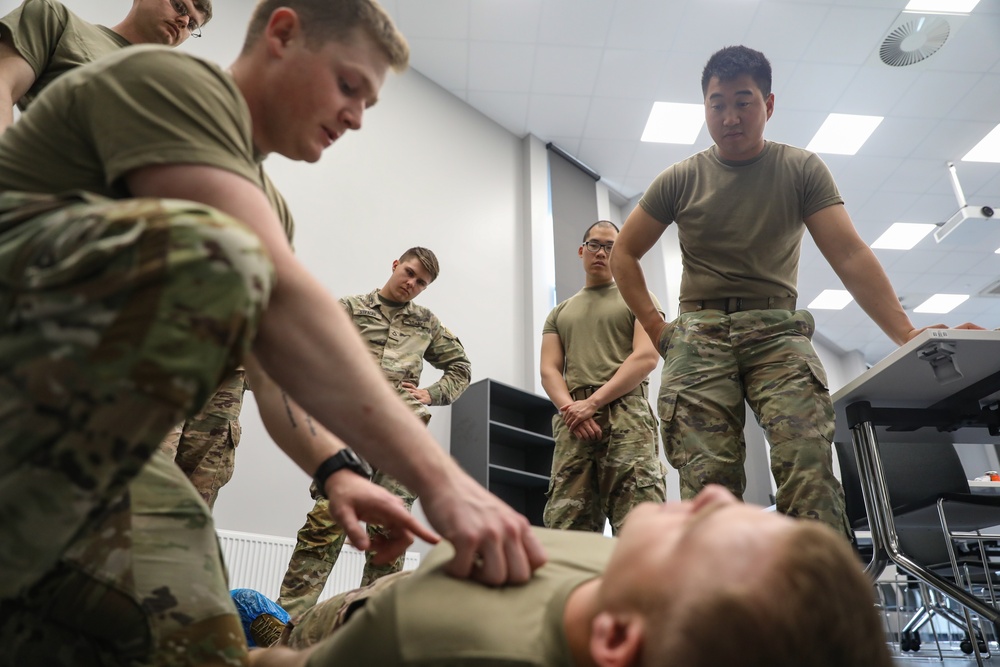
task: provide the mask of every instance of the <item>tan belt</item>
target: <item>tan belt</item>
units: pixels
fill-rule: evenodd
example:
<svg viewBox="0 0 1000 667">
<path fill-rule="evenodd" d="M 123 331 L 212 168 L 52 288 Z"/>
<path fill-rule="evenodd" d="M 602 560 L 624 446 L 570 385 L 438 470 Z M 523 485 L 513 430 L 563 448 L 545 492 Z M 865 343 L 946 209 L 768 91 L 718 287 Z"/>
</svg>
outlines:
<svg viewBox="0 0 1000 667">
<path fill-rule="evenodd" d="M 578 401 L 589 397 L 601 387 L 587 386 L 589 387 L 583 387 L 570 392 L 572 398 Z M 647 398 L 647 384 L 644 382 L 620 397 L 616 401 L 626 396 L 639 395 Z"/>
<path fill-rule="evenodd" d="M 682 301 L 679 305 L 680 313 L 684 313 L 703 310 L 717 310 L 729 313 L 752 310 L 776 309 L 794 311 L 796 307 L 796 299 L 792 297 L 728 297 L 730 298 L 712 299 L 697 301 Z"/>
</svg>

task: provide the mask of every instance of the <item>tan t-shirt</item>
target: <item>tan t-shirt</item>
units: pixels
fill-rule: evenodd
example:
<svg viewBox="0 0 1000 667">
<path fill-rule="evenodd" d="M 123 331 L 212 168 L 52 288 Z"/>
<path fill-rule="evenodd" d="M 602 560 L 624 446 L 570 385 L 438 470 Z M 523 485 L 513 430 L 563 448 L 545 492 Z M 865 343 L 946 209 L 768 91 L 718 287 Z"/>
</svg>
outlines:
<svg viewBox="0 0 1000 667">
<path fill-rule="evenodd" d="M 455 552 L 445 541 L 432 550 L 413 574 L 374 596 L 309 657 L 308 667 L 330 667 L 334 665 L 369 665 L 381 667 L 471 667 L 475 666 L 544 667 L 572 664 L 562 621 L 567 598 L 576 587 L 602 573 L 616 543 L 614 539 L 591 533 L 532 528 L 549 555 L 547 563 L 533 574 L 531 580 L 522 586 L 488 587 L 444 574 L 444 566 Z"/>
<path fill-rule="evenodd" d="M 564 376 L 570 393 L 584 387 L 600 387 L 607 383 L 632 352 L 636 318 L 623 300 L 615 283 L 597 287 L 587 287 L 555 307 L 548 316 L 543 326 L 543 334 L 556 333 L 560 338 L 564 352 Z M 663 312 L 655 296 L 650 294 L 656 309 Z"/>
<path fill-rule="evenodd" d="M 653 181 L 638 204 L 654 218 L 665 224 L 677 222 L 683 265 L 680 300 L 687 301 L 731 297 L 797 297 L 796 287 L 801 240 L 804 230 L 803 219 L 828 206 L 844 202 L 827 167 L 817 155 L 802 149 L 768 141 L 761 155 L 751 161 L 735 162 L 719 159 L 714 146 L 667 168 Z"/>
<path fill-rule="evenodd" d="M 249 109 L 231 77 L 215 64 L 162 46 L 131 46 L 67 73 L 51 84 L 19 121 L 0 136 L 0 190 L 49 193 L 82 190 L 117 199 L 130 196 L 122 177 L 133 169 L 160 164 L 196 164 L 222 168 L 245 178 L 264 190 L 290 237 L 293 224 L 285 202 L 261 168 L 262 157 L 254 149 Z"/>
<path fill-rule="evenodd" d="M 106 27 L 92 24 L 81 19 L 56 0 L 25 0 L 22 4 L 0 20 L 0 39 L 12 45 L 31 67 L 36 77 L 34 84 L 16 104 L 23 111 L 48 84 L 66 72 L 130 45 L 129 41 Z"/>
</svg>

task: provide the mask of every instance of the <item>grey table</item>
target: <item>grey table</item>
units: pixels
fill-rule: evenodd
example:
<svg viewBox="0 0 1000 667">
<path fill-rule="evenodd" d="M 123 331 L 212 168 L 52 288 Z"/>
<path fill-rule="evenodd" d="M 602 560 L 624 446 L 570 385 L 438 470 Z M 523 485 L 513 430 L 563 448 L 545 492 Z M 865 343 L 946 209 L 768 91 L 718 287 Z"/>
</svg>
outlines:
<svg viewBox="0 0 1000 667">
<path fill-rule="evenodd" d="M 996 410 L 1000 395 L 1000 331 L 949 330 L 926 330 L 833 394 L 836 417 L 836 438 L 841 441 L 851 438 L 857 457 L 865 504 L 871 528 L 874 556 L 866 571 L 874 580 L 892 562 L 990 621 L 1000 630 L 1000 611 L 921 566 L 900 552 L 878 447 L 878 441 L 912 442 L 917 438 L 924 442 L 957 443 L 1000 443 L 1000 411 Z"/>
</svg>

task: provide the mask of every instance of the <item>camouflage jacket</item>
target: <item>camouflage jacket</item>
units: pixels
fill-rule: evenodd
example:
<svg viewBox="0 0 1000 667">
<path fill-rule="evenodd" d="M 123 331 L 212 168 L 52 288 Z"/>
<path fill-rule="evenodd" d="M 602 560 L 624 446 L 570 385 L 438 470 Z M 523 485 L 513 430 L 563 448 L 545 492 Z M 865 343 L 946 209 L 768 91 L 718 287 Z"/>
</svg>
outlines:
<svg viewBox="0 0 1000 667">
<path fill-rule="evenodd" d="M 417 416 L 423 418 L 429 415 L 426 406 L 415 400 L 401 386 L 402 381 L 419 385 L 424 360 L 444 373 L 436 383 L 424 388 L 430 393 L 431 405 L 448 405 L 458 398 L 469 385 L 471 377 L 471 364 L 459 339 L 428 309 L 411 302 L 398 309 L 390 318 L 379 299 L 377 289 L 367 294 L 344 297 L 339 300 L 351 317 L 384 375 L 394 385 Z"/>
</svg>

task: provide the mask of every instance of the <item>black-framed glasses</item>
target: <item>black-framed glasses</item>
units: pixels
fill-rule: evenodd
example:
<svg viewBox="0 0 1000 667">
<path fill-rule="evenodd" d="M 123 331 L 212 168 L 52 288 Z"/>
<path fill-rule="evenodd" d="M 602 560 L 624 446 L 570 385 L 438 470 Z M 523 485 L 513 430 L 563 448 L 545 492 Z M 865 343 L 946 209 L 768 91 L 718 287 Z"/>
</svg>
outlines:
<svg viewBox="0 0 1000 667">
<path fill-rule="evenodd" d="M 192 38 L 202 38 L 201 27 L 191 14 L 186 5 L 179 0 L 172 0 L 171 3 L 174 10 L 181 17 L 186 16 L 188 19 L 187 28 Z"/>
<path fill-rule="evenodd" d="M 597 254 L 601 249 L 605 250 L 606 254 L 610 255 L 615 242 L 603 243 L 593 240 L 583 243 L 583 245 L 590 253 Z"/>
</svg>

